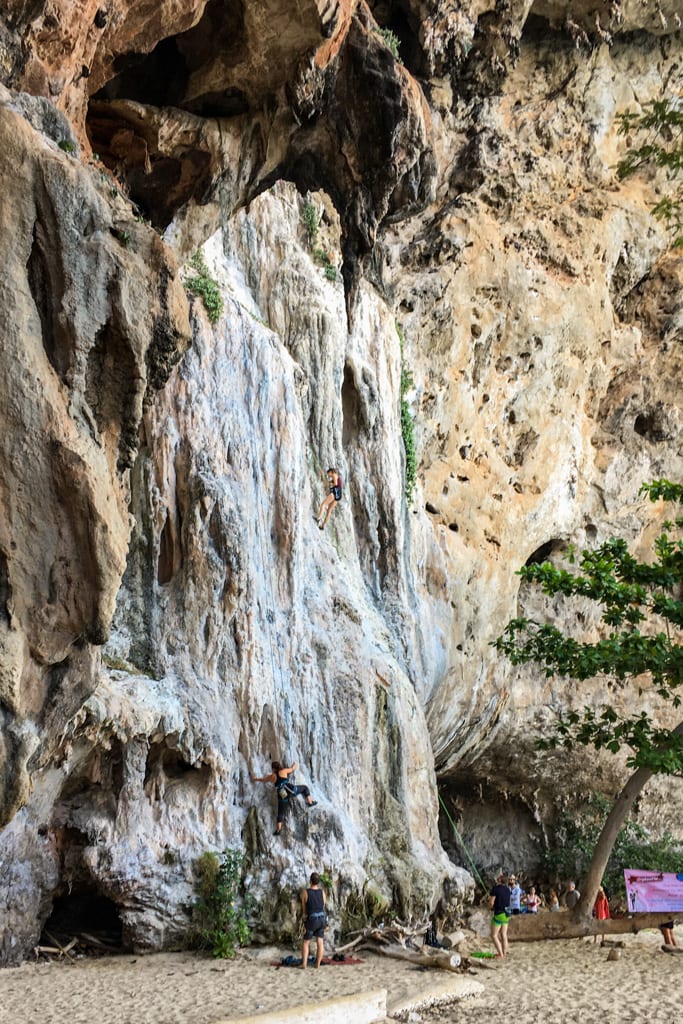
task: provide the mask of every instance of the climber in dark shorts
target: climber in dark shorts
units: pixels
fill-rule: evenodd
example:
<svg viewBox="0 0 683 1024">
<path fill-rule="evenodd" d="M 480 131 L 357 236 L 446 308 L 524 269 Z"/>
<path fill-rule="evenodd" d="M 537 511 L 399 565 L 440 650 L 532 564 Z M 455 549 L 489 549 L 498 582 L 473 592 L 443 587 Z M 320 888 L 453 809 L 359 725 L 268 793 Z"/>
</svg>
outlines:
<svg viewBox="0 0 683 1024">
<path fill-rule="evenodd" d="M 251 776 L 252 782 L 272 782 L 275 786 L 278 798 L 277 826 L 274 835 L 280 835 L 285 814 L 293 797 L 304 796 L 307 806 L 312 807 L 318 802 L 312 799 L 309 788 L 304 785 L 296 785 L 289 781 L 289 776 L 296 771 L 298 766 L 296 761 L 291 767 L 283 767 L 279 761 L 272 761 L 271 766 L 273 770 L 269 775 L 262 777 Z"/>
<path fill-rule="evenodd" d="M 340 475 L 335 468 L 328 468 L 326 475 L 329 488 L 328 493 L 321 503 L 317 518 L 319 529 L 323 530 L 330 515 L 332 509 L 337 502 L 341 501 L 342 495 L 342 480 Z"/>
<path fill-rule="evenodd" d="M 310 876 L 310 887 L 302 892 L 301 897 L 305 931 L 302 946 L 302 969 L 307 968 L 308 962 L 310 939 L 315 938 L 317 942 L 316 959 L 316 968 L 320 967 L 324 951 L 324 941 L 323 937 L 326 922 L 325 907 L 325 893 L 320 888 L 320 875 L 314 871 Z"/>
</svg>

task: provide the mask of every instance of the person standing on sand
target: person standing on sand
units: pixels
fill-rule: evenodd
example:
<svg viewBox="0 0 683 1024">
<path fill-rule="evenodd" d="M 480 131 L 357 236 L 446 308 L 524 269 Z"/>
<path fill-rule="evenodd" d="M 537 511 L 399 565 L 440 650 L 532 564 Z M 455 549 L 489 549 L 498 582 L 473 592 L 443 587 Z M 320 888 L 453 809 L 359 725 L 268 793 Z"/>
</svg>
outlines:
<svg viewBox="0 0 683 1024">
<path fill-rule="evenodd" d="M 568 890 L 565 896 L 565 904 L 570 911 L 574 909 L 578 903 L 580 898 L 580 893 L 576 888 L 575 881 L 570 881 L 568 885 Z"/>
<path fill-rule="evenodd" d="M 593 916 L 600 921 L 610 919 L 610 911 L 609 904 L 604 889 L 600 885 L 594 905 L 593 912 Z M 597 943 L 598 936 L 596 933 L 593 937 L 594 944 Z M 601 940 L 604 940 L 604 933 L 602 933 Z"/>
<path fill-rule="evenodd" d="M 507 876 L 504 872 L 497 877 L 497 882 L 492 889 L 490 895 L 490 906 L 493 912 L 492 927 L 492 941 L 496 950 L 496 957 L 507 958 L 508 946 L 507 932 L 509 921 L 511 920 L 510 907 L 511 892 L 507 882 Z"/>
<path fill-rule="evenodd" d="M 320 875 L 314 871 L 310 876 L 310 887 L 301 893 L 302 908 L 304 919 L 304 937 L 302 945 L 302 969 L 306 969 L 308 965 L 310 939 L 315 938 L 317 943 L 316 958 L 316 968 L 320 967 L 324 951 L 324 941 L 323 937 L 326 922 L 325 907 L 326 901 L 324 891 L 320 889 Z"/>
<path fill-rule="evenodd" d="M 677 945 L 673 929 L 674 929 L 674 922 L 673 919 L 659 925 L 660 932 L 661 932 L 664 944 L 670 946 L 677 946 Z"/>
</svg>

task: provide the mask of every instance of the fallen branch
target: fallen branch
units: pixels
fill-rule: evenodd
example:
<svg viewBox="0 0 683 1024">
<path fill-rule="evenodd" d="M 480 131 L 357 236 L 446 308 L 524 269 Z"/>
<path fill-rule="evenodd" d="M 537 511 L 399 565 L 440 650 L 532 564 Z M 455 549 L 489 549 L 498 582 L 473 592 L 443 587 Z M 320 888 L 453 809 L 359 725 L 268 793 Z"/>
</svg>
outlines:
<svg viewBox="0 0 683 1024">
<path fill-rule="evenodd" d="M 369 940 L 382 944 L 396 944 L 403 947 L 407 942 L 415 940 L 423 936 L 427 929 L 427 925 L 414 929 L 409 930 L 396 924 L 386 927 L 380 927 L 374 926 L 365 928 L 350 942 L 344 945 L 335 947 L 335 951 L 341 953 L 353 948 Z"/>
<path fill-rule="evenodd" d="M 52 935 L 45 929 L 45 934 L 50 941 L 55 944 L 60 954 L 66 956 L 72 963 L 76 963 L 75 957 L 71 956 L 70 950 L 78 943 L 78 938 L 74 937 L 65 947 Z"/>
<path fill-rule="evenodd" d="M 120 946 L 113 944 L 108 944 L 95 936 L 88 933 L 80 932 L 78 938 L 81 945 L 85 947 L 90 947 L 106 953 L 116 954 L 121 952 Z"/>
<path fill-rule="evenodd" d="M 439 950 L 424 946 L 422 950 L 409 950 L 402 946 L 380 946 L 375 950 L 378 954 L 392 958 L 403 960 L 425 967 L 431 967 L 451 971 L 460 971 L 461 963 L 461 958 L 459 954 L 448 951 Z"/>
</svg>

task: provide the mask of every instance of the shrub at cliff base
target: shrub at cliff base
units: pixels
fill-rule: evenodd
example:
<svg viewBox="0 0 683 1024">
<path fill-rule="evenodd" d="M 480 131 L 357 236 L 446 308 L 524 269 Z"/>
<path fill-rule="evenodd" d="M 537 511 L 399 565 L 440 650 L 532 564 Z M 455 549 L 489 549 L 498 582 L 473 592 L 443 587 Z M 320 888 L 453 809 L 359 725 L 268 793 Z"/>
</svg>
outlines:
<svg viewBox="0 0 683 1024">
<path fill-rule="evenodd" d="M 192 909 L 192 925 L 189 939 L 194 948 L 209 949 L 216 958 L 233 959 L 238 947 L 248 944 L 251 939 L 246 917 L 252 900 L 244 891 L 241 879 L 242 855 L 238 850 L 226 849 L 220 857 L 212 852 L 203 853 L 195 863 L 195 888 L 198 897 Z"/>
</svg>

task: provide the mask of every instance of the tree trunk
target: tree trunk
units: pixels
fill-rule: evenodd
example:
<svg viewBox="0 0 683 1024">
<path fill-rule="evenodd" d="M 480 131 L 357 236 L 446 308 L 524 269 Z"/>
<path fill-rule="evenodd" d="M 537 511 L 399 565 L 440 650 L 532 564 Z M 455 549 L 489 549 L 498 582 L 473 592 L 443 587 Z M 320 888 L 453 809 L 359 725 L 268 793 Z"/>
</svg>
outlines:
<svg viewBox="0 0 683 1024">
<path fill-rule="evenodd" d="M 600 921 L 591 917 L 583 918 L 568 912 L 541 912 L 533 915 L 526 914 L 513 916 L 509 925 L 508 934 L 510 941 L 538 941 L 546 939 L 568 939 L 594 935 L 610 936 L 638 932 L 648 928 L 658 928 L 660 924 L 672 919 L 672 913 L 639 913 L 621 918 L 613 918 Z"/>
<path fill-rule="evenodd" d="M 581 886 L 581 897 L 572 917 L 578 922 L 590 921 L 593 907 L 610 856 L 618 834 L 636 799 L 653 774 L 652 768 L 638 768 L 630 778 L 615 801 L 598 840 L 589 866 L 587 875 Z M 683 721 L 673 731 L 678 734 L 683 734 Z M 584 934 L 593 934 L 591 931 Z"/>
</svg>

